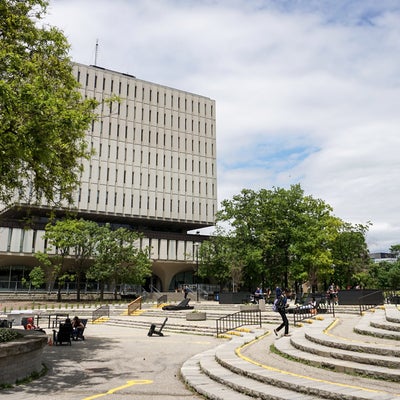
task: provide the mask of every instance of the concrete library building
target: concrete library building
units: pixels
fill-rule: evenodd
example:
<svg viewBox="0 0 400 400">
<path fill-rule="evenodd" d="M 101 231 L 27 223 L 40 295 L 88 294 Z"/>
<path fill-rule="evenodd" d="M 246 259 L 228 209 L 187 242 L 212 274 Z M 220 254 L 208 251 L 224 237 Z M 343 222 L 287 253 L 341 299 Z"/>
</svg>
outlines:
<svg viewBox="0 0 400 400">
<path fill-rule="evenodd" d="M 178 289 L 183 284 L 194 282 L 196 270 L 196 252 L 199 243 L 206 236 L 196 234 L 199 229 L 214 225 L 217 206 L 216 151 L 216 102 L 210 98 L 138 79 L 134 76 L 105 69 L 97 66 L 74 63 L 73 71 L 81 87 L 82 95 L 88 98 L 96 98 L 99 103 L 98 119 L 93 121 L 87 132 L 88 147 L 95 151 L 90 160 L 85 161 L 79 189 L 74 194 L 74 205 L 53 210 L 60 219 L 71 210 L 80 218 L 110 224 L 114 227 L 126 227 L 143 233 L 139 246 L 151 248 L 152 276 L 146 284 L 146 290 L 170 291 Z M 44 227 L 48 221 L 50 209 L 45 203 L 35 207 L 17 203 L 11 207 L 3 208 L 0 213 L 0 290 L 17 290 L 28 277 L 30 270 L 39 264 L 34 252 L 44 251 Z M 106 102 L 113 95 L 117 95 L 120 101 Z M 25 223 L 29 216 L 29 229 Z"/>
</svg>

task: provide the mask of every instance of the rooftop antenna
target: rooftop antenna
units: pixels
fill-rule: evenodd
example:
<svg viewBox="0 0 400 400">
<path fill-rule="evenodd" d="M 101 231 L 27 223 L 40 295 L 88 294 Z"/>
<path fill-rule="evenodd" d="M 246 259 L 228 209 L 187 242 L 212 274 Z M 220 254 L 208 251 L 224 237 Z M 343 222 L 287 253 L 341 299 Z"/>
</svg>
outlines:
<svg viewBox="0 0 400 400">
<path fill-rule="evenodd" d="M 98 39 L 96 39 L 95 54 L 95 58 L 94 65 L 97 66 L 98 49 Z"/>
</svg>

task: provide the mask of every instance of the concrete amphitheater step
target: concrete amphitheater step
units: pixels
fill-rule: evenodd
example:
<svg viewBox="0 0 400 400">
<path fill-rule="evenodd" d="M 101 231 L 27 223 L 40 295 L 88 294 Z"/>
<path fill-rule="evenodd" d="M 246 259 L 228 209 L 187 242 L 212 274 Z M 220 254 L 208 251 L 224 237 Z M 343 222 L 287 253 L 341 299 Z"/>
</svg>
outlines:
<svg viewBox="0 0 400 400">
<path fill-rule="evenodd" d="M 273 366 L 268 366 L 268 357 L 265 365 L 241 356 L 239 349 L 251 342 L 251 338 L 246 335 L 240 338 L 235 338 L 211 351 L 196 356 L 196 361 L 199 365 L 199 369 L 208 370 L 210 375 L 221 384 L 227 379 L 233 382 L 232 389 L 237 380 L 241 382 L 241 390 L 251 387 L 256 391 L 250 392 L 254 397 L 258 394 L 254 392 L 264 393 L 264 397 L 259 398 L 278 399 L 283 393 L 285 399 L 314 398 L 349 400 L 374 400 L 378 398 L 384 400 L 393 399 L 397 397 L 391 393 L 383 391 L 378 391 L 349 384 L 343 384 L 332 381 L 325 381 L 314 376 L 306 376 L 285 370 L 285 359 L 282 360 L 281 369 Z M 197 390 L 195 376 L 187 379 L 189 385 Z M 246 376 L 246 381 L 239 380 L 239 376 Z M 215 357 L 215 361 L 211 361 L 213 352 Z"/>
<path fill-rule="evenodd" d="M 372 343 L 366 343 L 357 338 L 350 339 L 348 333 L 346 337 L 335 336 L 334 337 L 318 329 L 316 330 L 306 329 L 304 333 L 306 339 L 310 342 L 332 348 L 336 350 L 338 349 L 361 353 L 378 355 L 396 357 L 400 357 L 400 349 L 397 345 L 389 344 L 384 344 L 376 342 Z"/>
<path fill-rule="evenodd" d="M 400 324 L 400 311 L 397 305 L 392 304 L 388 304 L 383 308 L 385 309 L 386 319 L 387 321 L 392 322 L 398 324 Z"/>
<path fill-rule="evenodd" d="M 392 380 L 399 381 L 400 375 L 393 375 L 392 369 L 400 368 L 400 360 L 397 356 L 392 356 L 388 348 L 385 355 L 372 352 L 376 346 L 368 346 L 368 354 L 359 350 L 367 349 L 354 343 L 347 343 L 347 349 L 339 348 L 337 339 L 330 338 L 330 340 L 321 339 L 318 343 L 309 339 L 314 334 L 311 332 L 316 330 L 311 327 L 307 327 L 300 332 L 296 332 L 289 340 L 290 345 L 286 346 L 285 352 L 292 357 L 300 358 L 304 361 L 320 364 L 332 369 L 341 371 L 345 368 L 350 373 L 362 373 L 366 375 L 371 373 L 375 377 L 380 377 L 385 380 L 388 374 Z M 372 366 L 382 367 L 381 373 L 377 368 L 370 372 Z M 357 364 L 365 364 L 369 367 L 361 367 Z M 281 351 L 280 345 L 281 342 L 275 346 Z M 312 354 L 319 357 L 311 357 Z M 361 372 L 366 369 L 369 372 Z"/>
<path fill-rule="evenodd" d="M 181 368 L 181 374 L 186 384 L 208 399 L 224 400 L 228 399 L 230 400 L 253 399 L 282 400 L 293 399 L 295 394 L 297 400 L 316 400 L 321 397 L 298 393 L 294 393 L 290 390 L 277 387 L 266 382 L 257 381 L 249 377 L 242 371 L 238 373 L 234 372 L 218 363 L 216 359 L 216 352 L 220 351 L 224 352 L 224 348 L 231 345 L 224 343 L 216 349 L 212 349 L 197 355 L 186 361 Z M 237 347 L 255 338 L 257 334 L 253 332 L 244 334 L 231 340 Z"/>
<path fill-rule="evenodd" d="M 354 328 L 355 332 L 361 335 L 365 335 L 384 339 L 395 340 L 400 341 L 400 333 L 397 329 L 397 324 L 395 323 L 388 322 L 386 318 L 386 314 L 384 309 L 377 309 L 374 313 L 370 313 L 366 314 Z"/>
<path fill-rule="evenodd" d="M 190 333 L 208 336 L 216 336 L 216 328 L 203 325 L 199 325 L 193 324 L 190 325 L 186 324 L 181 324 L 176 321 L 169 319 L 164 328 L 163 327 L 163 332 Z M 129 319 L 125 319 L 111 318 L 103 324 L 108 325 L 129 327 L 145 329 L 149 329 L 152 323 L 160 325 L 162 321 L 149 320 Z"/>
<path fill-rule="evenodd" d="M 355 352 L 339 349 L 332 350 L 332 348 L 310 342 L 306 338 L 303 331 L 311 328 L 307 327 L 303 330 L 298 330 L 290 337 L 283 337 L 275 342 L 276 349 L 282 354 L 292 359 L 315 366 L 326 368 L 333 371 L 343 372 L 354 375 L 359 375 L 372 378 L 389 380 L 393 382 L 400 382 L 400 371 L 396 369 L 400 365 L 399 360 L 395 357 L 369 354 L 369 355 L 358 354 Z"/>
</svg>

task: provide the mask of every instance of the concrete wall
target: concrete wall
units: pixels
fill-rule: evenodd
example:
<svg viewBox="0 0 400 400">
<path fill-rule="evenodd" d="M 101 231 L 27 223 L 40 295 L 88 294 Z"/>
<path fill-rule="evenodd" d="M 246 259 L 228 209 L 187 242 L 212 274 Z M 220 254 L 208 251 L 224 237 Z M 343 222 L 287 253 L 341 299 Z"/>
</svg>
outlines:
<svg viewBox="0 0 400 400">
<path fill-rule="evenodd" d="M 14 384 L 18 381 L 28 377 L 35 372 L 39 373 L 43 370 L 42 359 L 43 348 L 47 345 L 47 335 L 39 332 L 30 332 L 20 331 L 23 335 L 23 337 L 14 341 L 4 343 L 0 343 L 0 384 Z"/>
</svg>

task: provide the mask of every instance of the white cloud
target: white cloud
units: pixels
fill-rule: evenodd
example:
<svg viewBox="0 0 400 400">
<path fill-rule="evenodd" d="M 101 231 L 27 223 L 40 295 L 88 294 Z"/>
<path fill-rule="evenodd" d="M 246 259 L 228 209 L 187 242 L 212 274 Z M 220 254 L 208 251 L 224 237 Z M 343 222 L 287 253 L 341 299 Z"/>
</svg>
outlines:
<svg viewBox="0 0 400 400">
<path fill-rule="evenodd" d="M 362 223 L 369 221 L 373 223 L 368 236 L 371 251 L 382 251 L 399 242 L 400 215 L 397 211 L 400 194 L 396 179 L 400 171 L 398 158 L 400 117 L 398 110 L 400 82 L 400 6 L 396 0 L 342 0 L 331 2 L 312 0 L 237 0 L 233 1 L 127 0 L 52 0 L 48 22 L 63 29 L 72 45 L 71 55 L 75 61 L 94 64 L 95 40 L 99 39 L 98 64 L 104 67 L 129 73 L 141 78 L 214 98 L 217 103 L 218 170 L 219 200 L 229 198 L 245 187 L 257 189 L 300 182 L 306 193 L 322 199 L 333 206 L 335 214 L 349 222 Z"/>
</svg>

